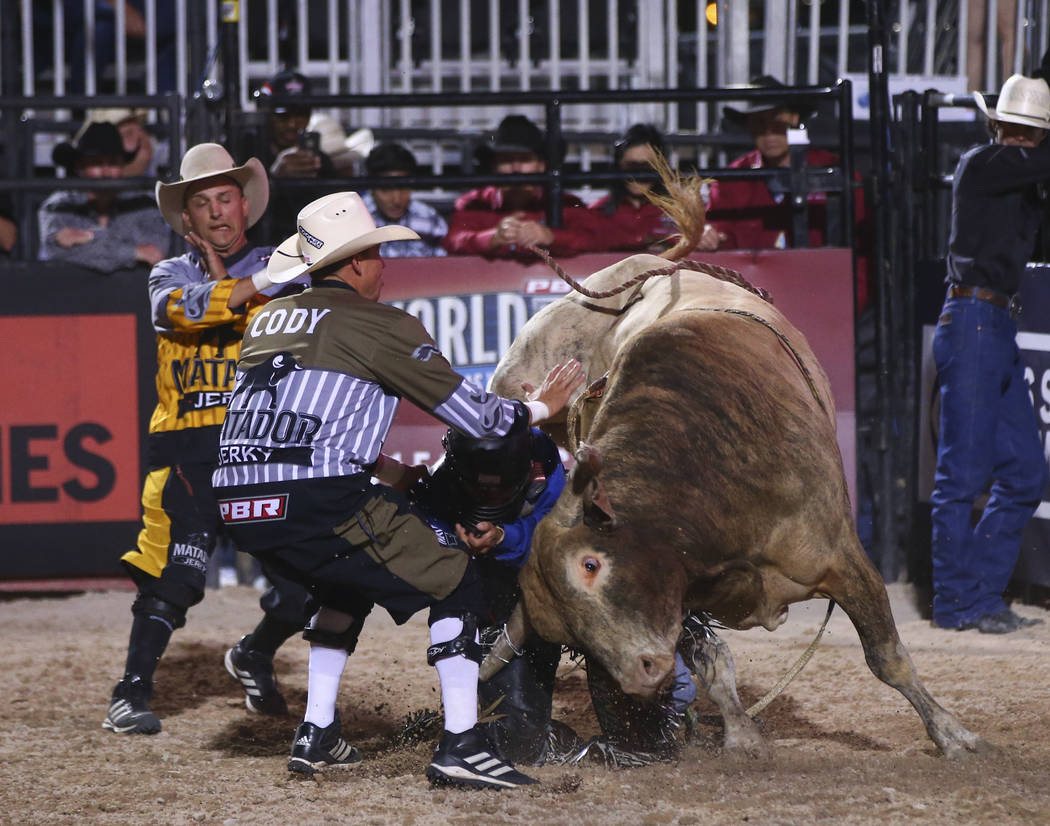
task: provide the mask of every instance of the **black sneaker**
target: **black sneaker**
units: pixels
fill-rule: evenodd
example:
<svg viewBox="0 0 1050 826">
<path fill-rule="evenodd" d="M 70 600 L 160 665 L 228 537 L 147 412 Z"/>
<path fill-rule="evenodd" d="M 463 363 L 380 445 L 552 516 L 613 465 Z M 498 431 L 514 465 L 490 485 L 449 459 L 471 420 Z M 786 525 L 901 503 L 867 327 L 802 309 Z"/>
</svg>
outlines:
<svg viewBox="0 0 1050 826">
<path fill-rule="evenodd" d="M 322 769 L 346 767 L 361 762 L 362 757 L 359 751 L 340 737 L 340 722 L 338 713 L 332 723 L 326 729 L 305 721 L 298 726 L 287 766 L 288 770 L 302 774 L 311 775 Z"/>
<path fill-rule="evenodd" d="M 498 758 L 482 732 L 476 727 L 458 734 L 444 731 L 426 773 L 427 778 L 435 785 L 455 785 L 479 788 L 497 789 L 512 788 L 539 782 L 518 771 L 511 765 Z"/>
<path fill-rule="evenodd" d="M 1036 618 L 1024 617 L 1018 614 L 1011 609 L 1007 609 L 1016 619 L 1019 628 L 1023 628 L 1035 626 L 1044 623 L 1043 618 Z"/>
<path fill-rule="evenodd" d="M 103 728 L 117 733 L 134 734 L 154 734 L 161 731 L 161 720 L 150 710 L 148 702 L 151 695 L 151 686 L 138 676 L 125 676 L 114 688 L 107 716 L 102 724 Z"/>
<path fill-rule="evenodd" d="M 272 658 L 248 648 L 243 644 L 248 637 L 244 637 L 234 646 L 226 652 L 224 660 L 225 667 L 229 674 L 240 682 L 246 693 L 246 706 L 249 711 L 276 716 L 286 715 L 288 711 L 286 702 L 278 688 Z"/>
<path fill-rule="evenodd" d="M 959 626 L 959 630 L 968 630 L 977 629 L 980 633 L 991 634 L 1002 634 L 1011 633 L 1022 628 L 1040 624 L 1043 620 L 1035 618 L 1023 618 L 1008 607 L 999 613 L 986 615 L 974 621 Z"/>
</svg>

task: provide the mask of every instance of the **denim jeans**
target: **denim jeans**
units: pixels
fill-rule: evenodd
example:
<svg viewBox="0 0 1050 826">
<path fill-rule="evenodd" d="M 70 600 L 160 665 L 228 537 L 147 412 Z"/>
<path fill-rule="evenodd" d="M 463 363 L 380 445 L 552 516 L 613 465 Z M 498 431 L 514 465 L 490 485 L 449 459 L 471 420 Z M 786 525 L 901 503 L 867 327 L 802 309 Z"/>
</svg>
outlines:
<svg viewBox="0 0 1050 826">
<path fill-rule="evenodd" d="M 1022 532 L 1040 500 L 1048 479 L 1048 471 L 1015 337 L 1018 331 L 1007 310 L 976 298 L 949 298 L 946 302 L 932 342 L 941 395 L 940 430 L 932 504 L 933 620 L 940 626 L 953 628 L 1006 609 L 1002 595 L 1010 579 L 1019 553 Z M 971 512 L 975 501 L 990 485 L 990 497 L 977 526 L 971 529 Z"/>
</svg>

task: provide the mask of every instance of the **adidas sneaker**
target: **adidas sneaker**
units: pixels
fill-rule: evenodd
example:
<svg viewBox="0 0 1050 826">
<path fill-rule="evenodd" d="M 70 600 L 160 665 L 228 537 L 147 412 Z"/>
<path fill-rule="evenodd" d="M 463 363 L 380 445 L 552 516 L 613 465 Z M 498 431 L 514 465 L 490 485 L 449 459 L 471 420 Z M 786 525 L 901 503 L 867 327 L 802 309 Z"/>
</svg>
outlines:
<svg viewBox="0 0 1050 826">
<path fill-rule="evenodd" d="M 475 727 L 457 735 L 445 730 L 425 774 L 431 783 L 437 785 L 455 785 L 479 788 L 499 789 L 512 788 L 539 782 L 518 771 L 510 764 L 496 756 L 493 749 L 479 728 Z"/>
<path fill-rule="evenodd" d="M 226 671 L 240 682 L 246 693 L 246 706 L 249 711 L 277 716 L 286 715 L 288 711 L 286 702 L 279 690 L 273 664 L 272 658 L 245 647 L 246 636 L 226 652 L 224 660 Z"/>
<path fill-rule="evenodd" d="M 135 734 L 155 734 L 161 731 L 161 721 L 151 710 L 148 703 L 151 695 L 151 686 L 138 676 L 127 675 L 115 686 L 107 715 L 102 724 L 103 728 L 116 733 Z"/>
<path fill-rule="evenodd" d="M 332 723 L 324 728 L 304 721 L 298 726 L 287 766 L 289 771 L 310 775 L 327 768 L 337 768 L 349 766 L 360 762 L 362 758 L 360 752 L 354 747 L 348 744 L 340 735 L 340 723 L 338 712 Z"/>
</svg>

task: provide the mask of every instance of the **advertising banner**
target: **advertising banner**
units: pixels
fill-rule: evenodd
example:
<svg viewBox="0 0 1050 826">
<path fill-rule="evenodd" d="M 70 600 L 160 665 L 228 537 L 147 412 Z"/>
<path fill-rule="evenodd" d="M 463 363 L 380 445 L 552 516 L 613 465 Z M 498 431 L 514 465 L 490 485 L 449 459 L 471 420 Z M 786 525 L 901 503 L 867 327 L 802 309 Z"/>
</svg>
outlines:
<svg viewBox="0 0 1050 826">
<path fill-rule="evenodd" d="M 120 473 L 118 469 L 137 470 L 140 439 L 136 381 L 137 359 L 113 359 L 113 353 L 136 354 L 134 315 L 0 317 L 0 339 L 17 343 L 18 358 L 0 359 L 0 386 L 9 389 L 0 411 L 0 524 L 89 522 L 133 520 L 138 516 L 138 483 L 134 473 Z"/>
</svg>

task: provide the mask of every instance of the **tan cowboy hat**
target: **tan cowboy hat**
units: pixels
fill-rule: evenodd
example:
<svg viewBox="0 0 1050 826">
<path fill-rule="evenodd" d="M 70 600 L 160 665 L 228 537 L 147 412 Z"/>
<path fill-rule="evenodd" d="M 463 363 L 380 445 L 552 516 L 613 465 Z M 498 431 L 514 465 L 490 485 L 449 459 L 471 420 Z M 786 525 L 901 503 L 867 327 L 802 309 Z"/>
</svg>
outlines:
<svg viewBox="0 0 1050 826">
<path fill-rule="evenodd" d="M 299 212 L 297 219 L 297 233 L 282 242 L 269 259 L 267 274 L 274 284 L 288 283 L 300 275 L 347 259 L 369 248 L 388 241 L 420 239 L 418 234 L 407 227 L 396 225 L 377 227 L 359 194 L 355 192 L 339 192 L 325 196 L 310 203 Z"/>
<path fill-rule="evenodd" d="M 180 168 L 180 180 L 170 183 L 157 182 L 155 190 L 156 200 L 165 221 L 180 235 L 185 235 L 188 230 L 182 219 L 185 192 L 189 185 L 208 178 L 229 177 L 238 183 L 249 203 L 249 212 L 246 228 L 250 228 L 262 217 L 268 204 L 269 184 L 265 170 L 258 159 L 252 157 L 243 166 L 235 166 L 233 158 L 223 146 L 213 143 L 202 143 L 190 148 L 184 156 Z"/>
<path fill-rule="evenodd" d="M 1050 88 L 1045 80 L 1038 78 L 1029 78 L 1019 74 L 1013 74 L 1004 82 L 994 108 L 990 108 L 983 95 L 975 91 L 974 98 L 977 106 L 990 120 L 1020 124 L 1050 130 Z"/>
</svg>

